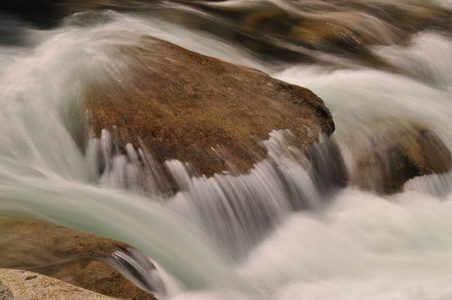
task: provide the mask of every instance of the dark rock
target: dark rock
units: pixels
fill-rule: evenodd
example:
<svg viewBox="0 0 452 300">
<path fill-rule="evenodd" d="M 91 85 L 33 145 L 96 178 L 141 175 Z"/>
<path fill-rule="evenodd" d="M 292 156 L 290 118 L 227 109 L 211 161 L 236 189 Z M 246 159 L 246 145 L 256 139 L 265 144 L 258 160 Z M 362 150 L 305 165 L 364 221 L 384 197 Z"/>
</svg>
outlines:
<svg viewBox="0 0 452 300">
<path fill-rule="evenodd" d="M 108 82 L 92 82 L 85 94 L 85 102 L 91 134 L 98 138 L 102 129 L 115 131 L 120 140 L 121 148 L 129 141 L 136 147 L 144 145 L 159 164 L 163 165 L 165 161 L 175 159 L 190 164 L 196 174 L 210 176 L 225 170 L 235 174 L 246 172 L 258 161 L 266 157 L 266 150 L 259 141 L 268 139 L 270 131 L 281 129 L 290 129 L 294 136 L 293 141 L 302 150 L 306 151 L 309 146 L 318 141 L 320 132 L 330 135 L 334 130 L 334 124 L 330 113 L 321 99 L 307 89 L 276 80 L 266 74 L 256 70 L 228 63 L 192 52 L 164 41 L 143 35 L 140 46 L 120 46 L 115 56 L 110 58 L 128 63 L 128 68 L 121 77 L 112 79 Z"/>
<path fill-rule="evenodd" d="M 450 170 L 452 166 L 452 160 L 450 151 L 437 135 L 429 128 L 414 121 L 382 120 L 370 124 L 360 130 L 357 135 L 351 138 L 349 144 L 353 157 L 353 163 L 350 176 L 352 183 L 362 188 L 384 194 L 388 194 L 401 191 L 405 182 L 414 177 L 437 173 L 444 173 Z"/>
</svg>

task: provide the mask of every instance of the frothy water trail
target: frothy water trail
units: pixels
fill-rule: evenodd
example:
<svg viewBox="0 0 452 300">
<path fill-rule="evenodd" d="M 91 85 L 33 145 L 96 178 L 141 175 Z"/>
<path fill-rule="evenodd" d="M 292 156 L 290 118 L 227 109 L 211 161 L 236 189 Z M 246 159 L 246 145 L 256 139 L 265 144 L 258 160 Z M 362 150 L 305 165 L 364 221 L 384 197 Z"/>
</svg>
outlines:
<svg viewBox="0 0 452 300">
<path fill-rule="evenodd" d="M 414 37 L 410 46 L 406 48 L 393 46 L 377 48 L 375 50 L 376 54 L 382 57 L 402 69 L 403 72 L 420 80 L 431 84 L 442 89 L 449 89 L 449 93 L 452 86 L 452 80 L 449 75 L 452 71 L 452 63 L 450 63 L 450 52 L 452 49 L 452 39 L 433 33 L 423 33 Z"/>
<path fill-rule="evenodd" d="M 452 289 L 446 284 L 452 262 L 449 255 L 452 246 L 449 223 L 451 212 L 451 198 L 444 202 L 439 201 L 432 196 L 407 193 L 396 195 L 388 199 L 383 199 L 371 194 L 348 188 L 339 194 L 334 204 L 321 215 L 306 213 L 295 214 L 285 222 L 274 235 L 256 249 L 250 260 L 241 269 L 246 278 L 257 282 L 262 289 L 272 290 L 273 285 L 281 287 L 274 297 L 278 299 L 292 299 L 299 297 L 311 299 L 448 299 L 452 294 Z"/>
<path fill-rule="evenodd" d="M 144 290 L 155 293 L 157 296 L 162 297 L 167 294 L 163 280 L 158 274 L 156 269 L 148 257 L 144 256 L 141 252 L 132 248 L 127 249 L 119 249 L 112 253 L 107 257 L 102 260 L 113 266 L 127 278 Z"/>
</svg>

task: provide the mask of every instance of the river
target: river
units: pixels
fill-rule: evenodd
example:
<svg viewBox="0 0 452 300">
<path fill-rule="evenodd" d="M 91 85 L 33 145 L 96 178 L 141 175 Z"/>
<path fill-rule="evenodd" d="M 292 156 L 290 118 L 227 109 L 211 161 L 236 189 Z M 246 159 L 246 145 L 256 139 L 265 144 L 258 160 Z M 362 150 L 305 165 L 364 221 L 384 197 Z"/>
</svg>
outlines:
<svg viewBox="0 0 452 300">
<path fill-rule="evenodd" d="M 168 4 L 163 18 L 159 13 L 101 11 L 76 13 L 67 17 L 56 27 L 42 29 L 6 15 L 0 23 L 3 34 L 0 47 L 0 217 L 30 216 L 54 222 L 72 228 L 122 240 L 140 249 L 161 267 L 170 300 L 245 299 L 313 300 L 344 299 L 438 300 L 452 299 L 451 273 L 452 263 L 452 173 L 425 176 L 409 181 L 401 192 L 386 197 L 351 185 L 324 192 L 309 171 L 300 162 L 287 160 L 279 153 L 281 145 L 285 147 L 281 132 L 272 132 L 266 142 L 272 161 L 265 160 L 257 164 L 249 174 L 240 176 L 218 175 L 211 178 L 190 178 L 178 161 L 169 162 L 169 167 L 184 186 L 183 190 L 167 199 L 122 188 L 120 175 L 114 173 L 99 175 L 90 142 L 82 143 L 80 121 L 76 112 L 84 88 L 91 79 L 126 72 L 128 67 L 109 59 L 117 46 L 134 44 L 138 37 L 145 34 L 166 40 L 196 52 L 261 70 L 276 78 L 308 88 L 321 97 L 332 114 L 337 129 L 331 138 L 337 143 L 349 171 L 353 164 L 354 150 L 347 141 L 357 137 L 363 145 L 372 133 L 365 130 L 372 119 L 415 120 L 430 126 L 452 152 L 452 39 L 450 34 L 428 29 L 415 34 L 406 43 L 392 43 L 395 30 L 381 20 L 368 19 L 378 39 L 386 41 L 369 47 L 370 55 L 388 63 L 394 68 L 380 67 L 354 53 L 345 55 L 313 49 L 302 50 L 311 60 L 278 59 L 277 55 L 261 56 L 237 42 L 213 34 L 218 28 L 202 31 L 170 17 L 170 12 L 185 10 Z M 451 1 L 431 1 L 430 5 L 446 10 L 452 8 Z M 309 208 L 295 211 L 290 208 L 291 200 Z M 190 6 L 192 17 L 209 13 Z M 225 6 L 244 5 L 247 1 L 227 1 Z M 286 1 L 269 1 L 288 9 Z M 422 1 L 408 0 L 404 4 L 416 4 Z M 316 14 L 315 5 L 306 14 Z M 400 126 L 397 121 L 388 126 Z"/>
</svg>

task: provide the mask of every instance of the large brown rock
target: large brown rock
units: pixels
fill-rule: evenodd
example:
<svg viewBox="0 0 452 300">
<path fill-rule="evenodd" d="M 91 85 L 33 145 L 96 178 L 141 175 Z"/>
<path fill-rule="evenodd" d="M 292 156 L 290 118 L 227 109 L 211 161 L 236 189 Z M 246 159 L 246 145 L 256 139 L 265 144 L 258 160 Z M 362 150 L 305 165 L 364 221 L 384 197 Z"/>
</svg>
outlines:
<svg viewBox="0 0 452 300">
<path fill-rule="evenodd" d="M 351 183 L 365 189 L 384 194 L 388 194 L 401 191 L 405 183 L 410 179 L 419 176 L 435 173 L 443 173 L 449 171 L 452 166 L 452 160 L 450 151 L 438 136 L 429 128 L 415 121 L 391 120 L 386 119 L 374 122 L 357 130 L 354 136 L 349 137 L 348 145 L 353 156 L 353 160 L 350 177 Z"/>
<path fill-rule="evenodd" d="M 99 137 L 102 129 L 114 130 L 120 138 L 121 147 L 130 142 L 137 147 L 145 145 L 155 160 L 161 164 L 168 160 L 176 159 L 190 164 L 196 174 L 209 176 L 222 171 L 237 173 L 245 172 L 266 155 L 266 150 L 259 142 L 269 138 L 269 131 L 281 129 L 290 129 L 294 136 L 293 143 L 304 150 L 317 141 L 321 131 L 329 135 L 334 131 L 334 124 L 330 113 L 321 99 L 307 89 L 276 80 L 264 73 L 250 68 L 235 65 L 195 53 L 161 40 L 147 36 L 142 36 L 139 46 L 121 46 L 113 58 L 127 63 L 129 68 L 119 77 L 92 83 L 86 92 L 84 102 L 88 115 L 90 130 L 93 136 Z"/>
<path fill-rule="evenodd" d="M 130 246 L 122 242 L 90 234 L 77 231 L 46 222 L 31 220 L 19 220 L 1 219 L 0 224 L 0 268 L 29 269 L 102 294 L 123 299 L 154 299 L 153 295 L 144 291 L 125 278 L 116 270 L 105 263 L 113 252 L 131 248 Z"/>
</svg>

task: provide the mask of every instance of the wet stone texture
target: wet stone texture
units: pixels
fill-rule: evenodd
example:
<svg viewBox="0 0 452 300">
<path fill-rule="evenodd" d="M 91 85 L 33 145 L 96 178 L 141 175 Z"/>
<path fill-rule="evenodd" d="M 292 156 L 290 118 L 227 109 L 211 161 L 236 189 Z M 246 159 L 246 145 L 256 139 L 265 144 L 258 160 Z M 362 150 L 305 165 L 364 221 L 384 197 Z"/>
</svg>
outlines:
<svg viewBox="0 0 452 300">
<path fill-rule="evenodd" d="M 320 98 L 307 89 L 274 79 L 262 72 L 242 66 L 238 66 L 192 52 L 164 41 L 148 36 L 142 36 L 138 46 L 121 46 L 111 58 L 117 61 L 123 61 L 127 67 L 118 77 L 91 83 L 85 94 L 85 108 L 88 113 L 89 127 L 92 136 L 99 137 L 103 128 L 116 133 L 122 148 L 128 141 L 136 147 L 145 146 L 157 162 L 162 166 L 165 161 L 175 159 L 189 164 L 195 174 L 209 176 L 225 171 L 235 174 L 246 172 L 257 162 L 266 157 L 266 151 L 260 142 L 269 138 L 269 134 L 272 130 L 289 129 L 295 137 L 290 141 L 305 152 L 309 146 L 318 141 L 320 131 L 330 135 L 334 130 L 334 124 L 330 113 Z"/>
<path fill-rule="evenodd" d="M 0 280 L 4 283 L 0 285 L 0 300 L 7 300 L 11 299 L 22 300 L 28 299 L 39 300 L 63 299 L 70 300 L 83 300 L 87 299 L 100 300 L 108 300 L 113 298 L 95 293 L 69 284 L 62 281 L 39 274 L 22 270 L 0 269 Z"/>
<path fill-rule="evenodd" d="M 402 191 L 404 185 L 410 178 L 436 173 L 444 173 L 449 171 L 452 166 L 451 153 L 441 139 L 430 128 L 415 121 L 403 120 L 378 120 L 367 125 L 355 132 L 355 136 L 350 138 L 349 146 L 353 154 L 353 164 L 350 177 L 352 183 L 364 189 L 373 191 L 382 194 L 389 194 Z M 355 144 L 354 140 L 359 142 Z"/>
<path fill-rule="evenodd" d="M 10 289 L 0 281 L 0 300 L 7 300 L 14 299 L 13 295 Z"/>
<path fill-rule="evenodd" d="M 1 219 L 0 224 L 0 268 L 26 269 L 46 275 L 98 293 L 122 299 L 155 299 L 152 294 L 144 291 L 125 278 L 116 270 L 101 261 L 117 250 L 130 249 L 129 245 L 119 241 L 74 230 L 42 221 L 27 220 Z"/>
</svg>

